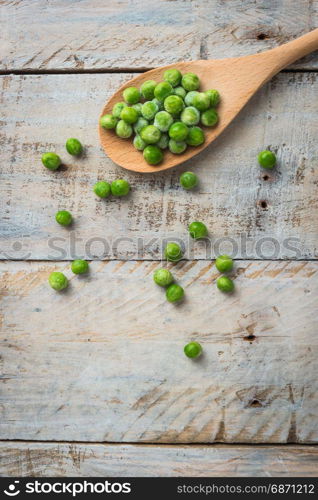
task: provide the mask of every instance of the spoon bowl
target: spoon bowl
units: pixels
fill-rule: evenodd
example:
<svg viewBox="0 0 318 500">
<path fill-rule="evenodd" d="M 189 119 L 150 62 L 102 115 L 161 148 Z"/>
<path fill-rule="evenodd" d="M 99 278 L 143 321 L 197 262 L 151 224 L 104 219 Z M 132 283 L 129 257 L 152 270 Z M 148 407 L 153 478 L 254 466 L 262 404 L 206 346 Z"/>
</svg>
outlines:
<svg viewBox="0 0 318 500">
<path fill-rule="evenodd" d="M 205 135 L 205 141 L 200 147 L 188 147 L 186 151 L 180 155 L 173 154 L 168 150 L 164 150 L 164 159 L 159 165 L 155 166 L 148 165 L 144 159 L 142 153 L 134 148 L 131 139 L 120 139 L 113 130 L 106 130 L 99 126 L 99 134 L 102 147 L 108 156 L 117 164 L 129 170 L 145 173 L 152 173 L 172 168 L 198 154 L 216 139 L 238 114 L 245 105 L 261 86 L 268 81 L 283 68 L 298 59 L 318 48 L 318 29 L 317 29 L 293 41 L 271 50 L 258 54 L 235 58 L 212 60 L 200 60 L 189 62 L 181 62 L 154 69 L 141 74 L 127 82 L 116 91 L 103 108 L 101 116 L 112 111 L 114 104 L 123 100 L 122 93 L 126 87 L 134 86 L 138 88 L 147 80 L 154 80 L 158 82 L 163 81 L 163 74 L 167 69 L 176 68 L 183 74 L 191 72 L 197 74 L 200 79 L 200 91 L 216 88 L 222 97 L 218 107 L 219 121 L 215 127 L 203 127 Z"/>
</svg>

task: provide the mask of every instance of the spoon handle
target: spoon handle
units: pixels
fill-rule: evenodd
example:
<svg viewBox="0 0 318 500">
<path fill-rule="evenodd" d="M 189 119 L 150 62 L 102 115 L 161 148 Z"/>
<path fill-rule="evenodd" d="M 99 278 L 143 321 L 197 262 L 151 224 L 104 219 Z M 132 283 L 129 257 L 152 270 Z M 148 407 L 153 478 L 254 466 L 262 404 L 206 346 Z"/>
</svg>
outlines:
<svg viewBox="0 0 318 500">
<path fill-rule="evenodd" d="M 268 80 L 280 70 L 306 55 L 318 49 L 318 29 L 316 29 L 294 40 L 273 49 L 267 51 L 263 53 L 264 58 L 266 58 L 268 62 L 272 66 L 272 70 L 268 78 Z"/>
</svg>

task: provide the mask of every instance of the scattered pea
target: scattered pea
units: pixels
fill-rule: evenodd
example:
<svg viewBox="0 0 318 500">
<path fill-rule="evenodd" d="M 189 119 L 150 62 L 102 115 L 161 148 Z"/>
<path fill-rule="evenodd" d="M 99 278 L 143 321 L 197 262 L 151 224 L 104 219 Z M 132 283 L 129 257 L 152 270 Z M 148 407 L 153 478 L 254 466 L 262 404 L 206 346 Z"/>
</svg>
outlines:
<svg viewBox="0 0 318 500">
<path fill-rule="evenodd" d="M 144 150 L 147 144 L 141 137 L 140 135 L 136 134 L 134 138 L 133 143 L 134 146 L 137 150 L 142 151 Z"/>
<path fill-rule="evenodd" d="M 202 349 L 201 345 L 197 342 L 189 342 L 184 348 L 184 352 L 187 357 L 192 358 L 197 358 L 202 353 Z"/>
<path fill-rule="evenodd" d="M 188 227 L 190 235 L 193 239 L 200 239 L 204 238 L 208 235 L 208 231 L 206 226 L 205 224 L 201 222 L 196 221 L 191 223 L 190 223 L 189 227 Z"/>
<path fill-rule="evenodd" d="M 174 302 L 178 302 L 182 300 L 184 296 L 184 289 L 179 285 L 174 283 L 170 285 L 169 285 L 166 290 L 166 297 L 168 301 L 174 303 Z"/>
<path fill-rule="evenodd" d="M 169 69 L 164 72 L 164 80 L 169 83 L 172 87 L 175 87 L 179 85 L 181 81 L 182 77 L 182 75 L 180 71 L 176 69 Z"/>
<path fill-rule="evenodd" d="M 127 106 L 123 108 L 120 115 L 121 120 L 124 120 L 126 123 L 131 124 L 135 123 L 138 119 L 138 112 L 132 107 Z"/>
<path fill-rule="evenodd" d="M 211 108 L 203 112 L 201 116 L 201 120 L 202 124 L 209 127 L 212 126 L 216 125 L 218 121 L 218 114 L 216 110 Z"/>
<path fill-rule="evenodd" d="M 54 171 L 58 169 L 58 168 L 61 164 L 61 160 L 59 156 L 56 153 L 50 152 L 43 154 L 41 160 L 43 165 L 50 170 Z"/>
<path fill-rule="evenodd" d="M 216 259 L 215 263 L 217 270 L 222 273 L 230 272 L 232 270 L 233 266 L 233 262 L 232 258 L 227 255 L 221 255 Z"/>
<path fill-rule="evenodd" d="M 152 100 L 154 97 L 154 90 L 157 84 L 157 82 L 153 80 L 148 80 L 143 83 L 140 88 L 141 94 L 146 100 Z"/>
<path fill-rule="evenodd" d="M 165 258 L 169 261 L 175 262 L 180 260 L 182 258 L 183 254 L 182 250 L 179 244 L 178 244 L 174 242 L 168 242 L 166 246 L 164 253 Z"/>
<path fill-rule="evenodd" d="M 209 96 L 205 93 L 201 92 L 198 92 L 193 98 L 193 106 L 199 110 L 200 111 L 206 111 L 210 106 L 210 100 Z"/>
<path fill-rule="evenodd" d="M 105 181 L 99 181 L 94 185 L 93 190 L 96 195 L 101 198 L 106 198 L 110 195 L 111 191 L 111 187 L 109 183 Z"/>
<path fill-rule="evenodd" d="M 81 142 L 78 139 L 74 138 L 69 138 L 66 142 L 66 149 L 68 153 L 74 156 L 78 156 L 82 153 L 83 149 Z"/>
<path fill-rule="evenodd" d="M 198 183 L 198 179 L 196 175 L 192 172 L 185 172 L 181 174 L 180 179 L 180 183 L 183 188 L 187 190 L 190 190 L 194 188 Z"/>
<path fill-rule="evenodd" d="M 118 180 L 114 180 L 111 184 L 111 193 L 115 196 L 116 196 L 120 197 L 125 196 L 129 193 L 130 189 L 130 185 L 129 182 L 123 179 L 116 179 Z"/>
<path fill-rule="evenodd" d="M 155 115 L 154 124 L 159 130 L 163 132 L 167 132 L 172 124 L 173 122 L 173 117 L 166 111 L 160 111 Z"/>
<path fill-rule="evenodd" d="M 210 100 L 210 107 L 214 108 L 219 104 L 220 100 L 220 95 L 218 91 L 214 89 L 210 89 L 212 90 L 208 90 L 205 92 L 208 96 Z"/>
<path fill-rule="evenodd" d="M 55 271 L 50 274 L 49 279 L 49 283 L 51 287 L 55 290 L 60 291 L 68 287 L 68 280 L 66 276 L 63 273 Z"/>
<path fill-rule="evenodd" d="M 160 286 L 165 287 L 169 285 L 173 282 L 173 278 L 172 274 L 169 270 L 164 268 L 160 268 L 155 271 L 153 277 L 154 282 Z"/>
<path fill-rule="evenodd" d="M 70 225 L 72 222 L 72 217 L 71 213 L 65 210 L 60 210 L 62 211 L 58 211 L 55 216 L 56 222 L 57 222 L 61 225 L 66 226 Z"/>
<path fill-rule="evenodd" d="M 232 292 L 234 289 L 234 283 L 229 277 L 225 276 L 221 276 L 221 277 L 217 279 L 217 286 L 219 290 L 223 292 L 228 293 Z"/>
<path fill-rule="evenodd" d="M 71 265 L 72 272 L 75 274 L 83 274 L 88 272 L 89 266 L 88 262 L 84 260 L 78 259 L 79 260 L 74 260 Z"/>
<path fill-rule="evenodd" d="M 108 129 L 114 129 L 116 126 L 118 122 L 118 118 L 111 114 L 104 114 L 100 119 L 100 124 L 103 128 Z"/>
<path fill-rule="evenodd" d="M 200 83 L 199 79 L 197 75 L 193 73 L 188 73 L 184 75 L 183 76 L 181 82 L 182 85 L 185 90 L 190 91 L 198 90 Z"/>
<path fill-rule="evenodd" d="M 185 151 L 187 147 L 187 143 L 184 141 L 175 141 L 174 139 L 170 139 L 169 142 L 169 149 L 171 153 L 176 154 L 181 154 Z"/>
<path fill-rule="evenodd" d="M 143 117 L 148 120 L 152 120 L 155 116 L 158 111 L 159 111 L 159 107 L 157 103 L 152 101 L 147 101 L 142 105 L 141 112 Z"/>
<path fill-rule="evenodd" d="M 131 104 L 135 104 L 139 102 L 140 98 L 140 94 L 139 90 L 135 87 L 128 87 L 130 88 L 126 88 L 123 92 L 123 97 L 126 103 Z"/>
<path fill-rule="evenodd" d="M 168 97 L 173 92 L 173 88 L 170 83 L 166 82 L 161 82 L 157 84 L 154 90 L 154 92 L 155 98 L 156 98 L 160 101 L 164 101 L 166 97 Z"/>
<path fill-rule="evenodd" d="M 147 145 L 143 151 L 143 154 L 144 158 L 148 164 L 152 165 L 156 165 L 160 163 L 161 162 L 163 158 L 163 154 L 161 150 L 158 146 L 154 145 Z"/>
<path fill-rule="evenodd" d="M 181 114 L 180 118 L 182 122 L 188 126 L 192 126 L 198 124 L 200 120 L 200 112 L 195 107 L 191 106 L 187 107 L 185 107 Z"/>
<path fill-rule="evenodd" d="M 169 95 L 164 101 L 164 109 L 169 113 L 173 115 L 178 115 L 182 110 L 184 106 L 184 102 L 183 102 L 182 98 L 176 95 Z"/>
<path fill-rule="evenodd" d="M 116 134 L 121 138 L 126 139 L 130 138 L 133 132 L 133 129 L 131 125 L 127 123 L 123 120 L 119 120 L 116 126 Z"/>
<path fill-rule="evenodd" d="M 120 117 L 121 111 L 124 110 L 122 109 L 128 105 L 124 102 L 119 102 L 114 105 L 112 110 L 112 114 L 114 117 L 119 119 Z"/>
<path fill-rule="evenodd" d="M 169 134 L 170 138 L 175 140 L 176 141 L 184 141 L 187 137 L 189 132 L 189 128 L 182 122 L 178 121 L 172 124 L 169 129 Z"/>
<path fill-rule="evenodd" d="M 155 126 L 153 125 L 148 125 L 142 129 L 140 135 L 143 141 L 148 144 L 154 144 L 158 142 L 160 140 L 161 134 L 160 130 Z"/>
<path fill-rule="evenodd" d="M 258 161 L 261 167 L 268 169 L 272 169 L 275 166 L 276 162 L 276 155 L 272 152 L 268 150 L 264 150 L 258 154 Z"/>
<path fill-rule="evenodd" d="M 186 140 L 187 144 L 191 146 L 198 146 L 204 143 L 205 138 L 203 130 L 199 127 L 198 126 L 194 126 L 189 128 L 189 132 L 187 137 Z"/>
</svg>

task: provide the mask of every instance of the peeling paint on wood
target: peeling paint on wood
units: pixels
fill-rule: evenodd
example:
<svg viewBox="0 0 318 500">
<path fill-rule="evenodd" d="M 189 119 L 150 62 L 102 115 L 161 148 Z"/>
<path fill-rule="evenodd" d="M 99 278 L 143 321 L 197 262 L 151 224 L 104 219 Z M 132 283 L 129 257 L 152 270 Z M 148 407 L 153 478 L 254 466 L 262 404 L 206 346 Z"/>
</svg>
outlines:
<svg viewBox="0 0 318 500">
<path fill-rule="evenodd" d="M 113 262 L 92 262 L 89 276 L 73 277 L 67 263 L 6 262 L 0 265 L 3 294 L 0 307 L 3 315 L 1 349 L 3 357 L 2 374 L 5 391 L 0 427 L 0 438 L 13 439 L 175 443 L 238 443 L 314 443 L 318 442 L 317 399 L 318 340 L 316 335 L 317 287 L 317 262 L 261 262 L 241 261 L 234 266 L 236 293 L 225 297 L 215 286 L 216 272 L 212 262 L 182 262 L 170 266 L 176 279 L 185 289 L 186 301 L 177 306 L 166 302 L 164 291 L 153 283 L 152 274 L 158 262 Z M 55 293 L 47 284 L 48 274 L 55 269 L 63 270 L 71 279 L 69 289 L 63 293 Z M 202 358 L 194 362 L 183 356 L 183 346 L 192 339 L 202 343 L 205 352 Z"/>
</svg>

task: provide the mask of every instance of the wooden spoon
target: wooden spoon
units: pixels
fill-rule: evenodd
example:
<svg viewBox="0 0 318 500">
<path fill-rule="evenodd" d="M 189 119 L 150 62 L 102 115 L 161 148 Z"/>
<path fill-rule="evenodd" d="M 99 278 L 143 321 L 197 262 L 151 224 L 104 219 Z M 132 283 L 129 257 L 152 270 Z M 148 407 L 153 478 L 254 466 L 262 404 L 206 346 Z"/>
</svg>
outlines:
<svg viewBox="0 0 318 500">
<path fill-rule="evenodd" d="M 163 80 L 163 74 L 166 69 L 177 68 L 183 73 L 193 72 L 199 76 L 201 83 L 200 90 L 217 89 L 221 95 L 221 102 L 218 109 L 220 120 L 216 127 L 204 127 L 206 139 L 204 144 L 199 147 L 189 147 L 182 155 L 174 155 L 165 149 L 163 162 L 157 166 L 151 166 L 146 163 L 141 152 L 135 149 L 131 139 L 122 139 L 116 136 L 114 131 L 108 131 L 99 126 L 99 133 L 102 146 L 109 157 L 116 163 L 129 170 L 146 173 L 164 170 L 174 167 L 199 153 L 220 135 L 262 85 L 268 81 L 283 68 L 318 48 L 318 29 L 315 30 L 295 40 L 278 47 L 262 53 L 243 57 L 214 60 L 200 60 L 189 62 L 180 62 L 151 70 L 137 76 L 120 87 L 103 108 L 102 114 L 111 113 L 112 108 L 115 103 L 123 100 L 122 93 L 125 88 L 132 86 L 140 87 L 143 82 L 151 79 L 159 82 Z"/>
</svg>

